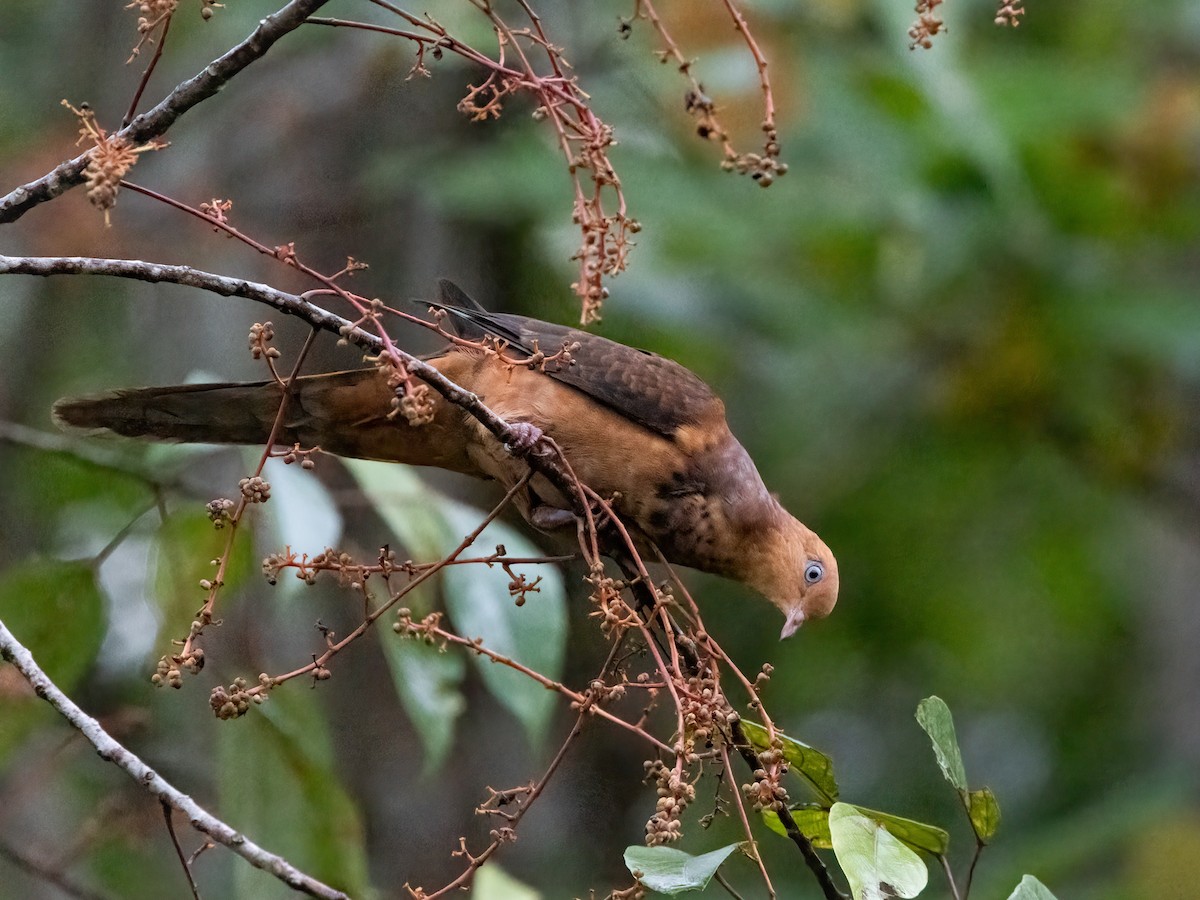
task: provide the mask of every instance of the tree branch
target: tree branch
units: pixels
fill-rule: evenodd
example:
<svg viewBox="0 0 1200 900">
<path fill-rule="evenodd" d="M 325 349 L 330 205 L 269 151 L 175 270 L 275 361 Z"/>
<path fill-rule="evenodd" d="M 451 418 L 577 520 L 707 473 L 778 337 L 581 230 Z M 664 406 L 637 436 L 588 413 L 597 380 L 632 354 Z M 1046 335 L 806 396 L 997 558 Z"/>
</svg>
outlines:
<svg viewBox="0 0 1200 900">
<path fill-rule="evenodd" d="M 232 78 L 267 52 L 275 42 L 304 23 L 308 16 L 320 9 L 329 0 L 292 0 L 277 12 L 265 18 L 248 37 L 194 76 L 176 87 L 158 104 L 114 134 L 135 147 L 165 133 L 184 113 L 215 94 Z M 14 222 L 35 206 L 54 198 L 83 182 L 83 173 L 89 161 L 89 151 L 59 165 L 42 177 L 19 187 L 0 199 L 0 224 Z"/>
<path fill-rule="evenodd" d="M 245 859 L 254 866 L 270 873 L 294 889 L 323 900 L 349 900 L 348 896 L 300 871 L 285 859 L 264 849 L 209 813 L 163 778 L 138 757 L 108 734 L 95 719 L 87 715 L 67 697 L 39 667 L 31 654 L 0 621 L 0 656 L 14 665 L 41 698 L 45 700 L 94 746 L 101 757 L 119 767 L 161 802 L 183 813 L 192 826 Z"/>
</svg>

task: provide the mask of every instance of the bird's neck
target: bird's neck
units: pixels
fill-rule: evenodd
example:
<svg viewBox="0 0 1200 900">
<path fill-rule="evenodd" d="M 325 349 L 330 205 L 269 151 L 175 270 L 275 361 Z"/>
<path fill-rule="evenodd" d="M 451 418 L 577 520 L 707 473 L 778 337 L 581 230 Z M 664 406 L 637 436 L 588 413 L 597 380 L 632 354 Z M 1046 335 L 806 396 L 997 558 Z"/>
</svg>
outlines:
<svg viewBox="0 0 1200 900">
<path fill-rule="evenodd" d="M 735 441 L 721 451 L 721 458 L 714 470 L 719 473 L 710 496 L 719 497 L 720 515 L 726 526 L 719 531 L 723 536 L 720 556 L 726 561 L 722 573 L 743 582 L 771 596 L 761 585 L 764 563 L 778 555 L 787 553 L 792 544 L 796 527 L 805 528 L 787 512 L 767 489 L 756 467 L 743 447 Z"/>
</svg>

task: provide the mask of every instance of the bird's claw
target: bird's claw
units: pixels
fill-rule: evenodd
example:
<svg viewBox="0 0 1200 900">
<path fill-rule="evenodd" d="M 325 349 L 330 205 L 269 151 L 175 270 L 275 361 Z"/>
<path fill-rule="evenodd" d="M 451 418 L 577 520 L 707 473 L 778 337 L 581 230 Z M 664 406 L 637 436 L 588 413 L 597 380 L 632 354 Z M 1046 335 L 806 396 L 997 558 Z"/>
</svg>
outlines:
<svg viewBox="0 0 1200 900">
<path fill-rule="evenodd" d="M 538 505 L 531 509 L 529 519 L 532 525 L 540 530 L 550 532 L 573 526 L 578 520 L 573 511 L 546 505 Z"/>
<path fill-rule="evenodd" d="M 537 444 L 542 441 L 544 434 L 543 430 L 535 425 L 525 422 L 514 422 L 509 427 L 508 438 L 505 443 L 506 450 L 517 456 L 523 456 L 533 452 Z"/>
</svg>

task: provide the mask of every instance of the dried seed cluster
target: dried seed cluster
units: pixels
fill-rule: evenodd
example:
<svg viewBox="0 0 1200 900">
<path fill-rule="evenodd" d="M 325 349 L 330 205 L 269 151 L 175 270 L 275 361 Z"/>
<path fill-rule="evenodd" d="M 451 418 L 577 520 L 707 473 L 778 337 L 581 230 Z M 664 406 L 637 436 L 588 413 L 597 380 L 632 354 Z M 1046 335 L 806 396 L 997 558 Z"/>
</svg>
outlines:
<svg viewBox="0 0 1200 900">
<path fill-rule="evenodd" d="M 715 737 L 724 731 L 729 720 L 737 717 L 710 673 L 689 677 L 680 687 L 681 711 L 684 723 L 684 750 L 688 755 L 693 754 L 697 743 L 711 747 Z"/>
<path fill-rule="evenodd" d="M 156 666 L 155 674 L 151 676 L 151 681 L 157 686 L 168 686 L 177 689 L 182 688 L 182 672 L 186 671 L 192 674 L 196 674 L 204 667 L 204 654 L 202 649 L 196 647 L 187 656 L 178 658 L 164 656 L 160 658 Z"/>
<path fill-rule="evenodd" d="M 166 145 L 158 142 L 151 142 L 137 149 L 122 137 L 110 135 L 97 123 L 94 111 L 85 102 L 77 108 L 64 99 L 61 104 L 71 110 L 79 120 L 80 125 L 77 145 L 92 142 L 93 146 L 89 153 L 88 163 L 84 171 L 87 197 L 92 204 L 104 212 L 106 226 L 110 224 L 110 211 L 115 205 L 121 179 L 136 162 L 138 154 L 146 150 L 157 149 Z"/>
<path fill-rule="evenodd" d="M 788 799 L 788 793 L 781 783 L 782 776 L 786 773 L 788 767 L 780 750 L 771 747 L 756 754 L 761 767 L 753 771 L 753 783 L 746 783 L 741 786 L 743 793 L 753 804 L 756 809 L 777 811 L 783 808 Z"/>
<path fill-rule="evenodd" d="M 911 39 L 910 50 L 919 46 L 929 50 L 932 46 L 932 38 L 944 30 L 944 22 L 934 11 L 944 0 L 917 0 L 915 8 L 918 17 L 916 22 L 908 29 L 908 35 Z"/>
<path fill-rule="evenodd" d="M 144 35 L 158 25 L 166 18 L 173 14 L 178 5 L 179 0 L 135 0 L 124 8 L 129 9 L 137 9 L 139 16 L 137 23 L 137 30 L 140 35 Z"/>
<path fill-rule="evenodd" d="M 248 337 L 249 348 L 253 359 L 257 360 L 265 358 L 270 359 L 278 359 L 281 354 L 279 350 L 271 345 L 275 335 L 273 325 L 270 321 L 262 323 L 254 323 L 251 328 Z"/>
<path fill-rule="evenodd" d="M 270 497 L 271 485 L 264 479 L 258 475 L 242 478 L 239 482 L 239 489 L 248 503 L 265 503 Z"/>
<path fill-rule="evenodd" d="M 322 572 L 336 572 L 339 586 L 360 590 L 370 573 L 367 567 L 357 561 L 350 554 L 327 547 L 323 552 L 311 558 L 306 554 L 297 554 L 288 547 L 284 551 L 268 555 L 262 560 L 261 569 L 270 584 L 275 585 L 283 568 L 295 568 L 297 578 L 312 586 Z M 380 569 L 385 576 L 395 569 L 394 555 L 389 551 L 380 557 Z"/>
<path fill-rule="evenodd" d="M 416 384 L 410 386 L 402 395 L 393 397 L 392 402 L 393 411 L 388 416 L 402 415 L 411 426 L 417 427 L 433 422 L 436 410 L 436 405 L 429 387 L 424 384 Z"/>
<path fill-rule="evenodd" d="M 231 211 L 234 202 L 230 199 L 213 198 L 211 201 L 201 203 L 199 207 L 202 213 L 216 222 L 222 224 L 227 224 L 228 220 L 227 213 Z M 221 229 L 214 226 L 213 231 L 217 233 L 221 233 Z"/>
<path fill-rule="evenodd" d="M 234 500 L 226 498 L 217 498 L 208 502 L 205 507 L 207 516 L 213 524 L 215 529 L 222 529 L 233 520 L 231 514 L 235 506 Z"/>
<path fill-rule="evenodd" d="M 259 675 L 257 688 L 248 690 L 246 678 L 238 677 L 228 687 L 218 686 L 213 689 L 210 695 L 210 706 L 217 718 L 225 720 L 236 718 L 246 714 L 251 703 L 262 704 L 267 698 L 267 693 L 274 685 L 274 680 L 268 675 L 264 673 Z"/>
<path fill-rule="evenodd" d="M 764 121 L 761 126 L 765 136 L 763 153 L 750 152 L 728 155 L 721 163 L 722 169 L 740 174 L 747 174 L 763 188 L 771 186 L 776 178 L 787 174 L 789 167 L 778 158 L 781 151 L 777 129 L 772 121 Z"/>
<path fill-rule="evenodd" d="M 436 630 L 440 627 L 443 613 L 438 611 L 432 612 L 418 622 L 413 620 L 411 608 L 402 608 L 396 611 L 397 620 L 393 625 L 393 631 L 404 638 L 419 638 L 429 645 L 437 644 Z"/>
<path fill-rule="evenodd" d="M 588 616 L 599 619 L 602 632 L 607 636 L 625 629 L 637 626 L 639 621 L 636 613 L 625 601 L 621 594 L 625 584 L 604 574 L 603 566 L 596 566 L 585 580 L 593 586 L 589 599 L 596 607 Z"/>
<path fill-rule="evenodd" d="M 994 20 L 996 25 L 1002 26 L 1019 27 L 1021 18 L 1025 13 L 1024 5 L 1018 0 L 998 0 L 997 12 Z"/>
<path fill-rule="evenodd" d="M 316 464 L 313 455 L 318 452 L 319 448 L 302 449 L 299 443 L 295 443 L 292 447 L 282 454 L 280 458 L 284 464 L 290 465 L 299 461 L 301 468 L 310 471 L 314 469 Z"/>
<path fill-rule="evenodd" d="M 650 846 L 669 843 L 679 840 L 682 835 L 682 825 L 680 818 L 695 796 L 694 786 L 682 778 L 680 773 L 668 767 L 661 760 L 656 759 L 644 762 L 647 777 L 656 780 L 658 797 L 656 811 L 646 824 L 646 843 Z"/>
</svg>

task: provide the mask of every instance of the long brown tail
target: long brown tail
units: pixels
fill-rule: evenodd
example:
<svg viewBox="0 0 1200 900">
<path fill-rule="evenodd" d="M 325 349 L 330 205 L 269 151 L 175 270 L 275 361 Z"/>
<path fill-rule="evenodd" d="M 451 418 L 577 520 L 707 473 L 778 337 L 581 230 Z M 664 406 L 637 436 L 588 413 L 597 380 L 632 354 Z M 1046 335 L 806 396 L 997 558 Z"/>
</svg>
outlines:
<svg viewBox="0 0 1200 900">
<path fill-rule="evenodd" d="M 411 428 L 402 417 L 390 418 L 392 394 L 375 368 L 296 378 L 275 443 L 321 449 L 337 455 L 435 466 L 480 475 L 466 453 L 467 434 L 457 409 L 436 399 L 434 421 Z M 53 416 L 61 426 L 152 440 L 199 443 L 265 444 L 281 406 L 282 388 L 274 382 L 189 385 L 130 389 L 61 400 L 54 405 Z"/>
<path fill-rule="evenodd" d="M 279 408 L 281 391 L 273 382 L 186 385 L 130 389 L 60 400 L 53 406 L 53 415 L 58 425 L 98 432 L 107 431 L 129 437 L 179 442 L 252 444 L 266 441 Z"/>
</svg>

